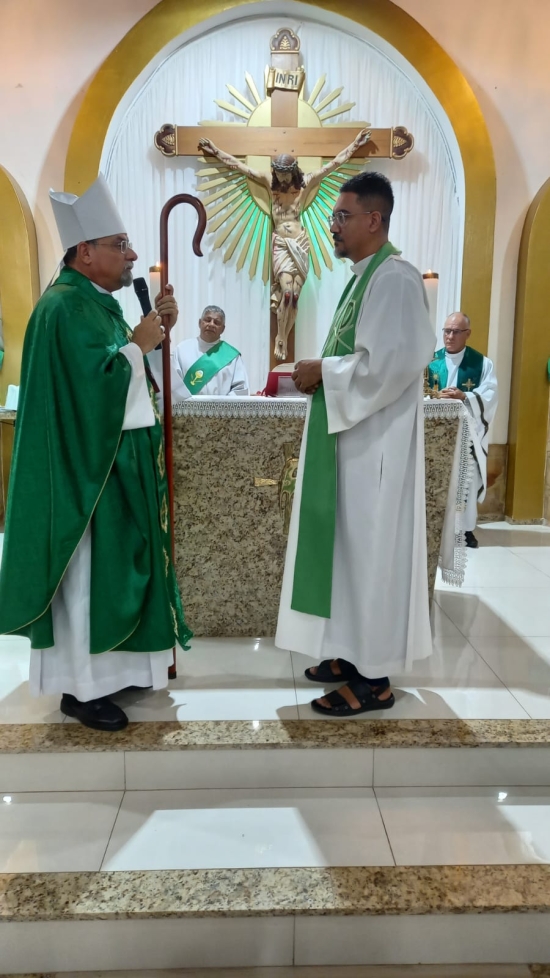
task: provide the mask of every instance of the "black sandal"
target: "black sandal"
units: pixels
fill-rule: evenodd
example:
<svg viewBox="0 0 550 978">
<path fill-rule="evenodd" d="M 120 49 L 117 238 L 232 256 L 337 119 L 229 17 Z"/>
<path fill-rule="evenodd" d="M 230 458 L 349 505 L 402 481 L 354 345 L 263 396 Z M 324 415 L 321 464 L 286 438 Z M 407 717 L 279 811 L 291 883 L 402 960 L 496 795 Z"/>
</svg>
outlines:
<svg viewBox="0 0 550 978">
<path fill-rule="evenodd" d="M 337 675 L 331 670 L 331 664 L 333 660 L 328 659 L 322 661 L 317 668 L 317 673 L 311 674 L 310 668 L 306 669 L 304 674 L 307 679 L 312 682 L 320 683 L 325 685 L 333 683 L 344 683 L 360 676 L 358 671 L 354 665 L 344 660 L 339 659 L 341 673 Z"/>
<path fill-rule="evenodd" d="M 347 683 L 354 695 L 361 705 L 359 709 L 353 709 L 337 689 L 322 697 L 330 702 L 330 708 L 323 706 L 314 700 L 311 704 L 313 710 L 323 715 L 341 718 L 358 715 L 367 712 L 390 709 L 396 703 L 393 693 L 385 700 L 379 700 L 379 695 L 389 688 L 389 682 L 374 689 L 365 679 L 360 678 Z"/>
</svg>

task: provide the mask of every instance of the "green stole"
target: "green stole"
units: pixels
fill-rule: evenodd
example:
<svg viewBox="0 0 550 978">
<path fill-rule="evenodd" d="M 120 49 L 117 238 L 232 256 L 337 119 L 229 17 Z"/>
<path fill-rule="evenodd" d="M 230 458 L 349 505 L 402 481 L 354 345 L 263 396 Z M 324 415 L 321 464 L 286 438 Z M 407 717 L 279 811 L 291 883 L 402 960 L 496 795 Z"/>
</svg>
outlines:
<svg viewBox="0 0 550 978">
<path fill-rule="evenodd" d="M 483 369 L 484 358 L 482 354 L 466 345 L 463 359 L 458 369 L 457 382 L 458 389 L 469 392 L 480 385 Z M 447 386 L 448 372 L 445 356 L 446 352 L 444 348 L 437 351 L 434 358 L 428 368 L 428 378 L 430 389 L 442 390 Z"/>
<path fill-rule="evenodd" d="M 206 384 L 221 370 L 228 365 L 240 355 L 239 351 L 224 341 L 220 341 L 217 345 L 206 351 L 189 369 L 185 375 L 184 382 L 191 394 L 199 394 Z"/>
<path fill-rule="evenodd" d="M 305 463 L 301 498 L 298 537 L 291 606 L 293 610 L 325 618 L 331 618 L 333 561 L 336 515 L 337 475 L 337 434 L 328 434 L 328 422 L 324 389 L 322 383 L 312 398 L 305 452 Z M 388 241 L 373 257 L 361 276 L 350 280 L 339 302 L 322 354 L 322 358 L 349 355 L 355 352 L 355 329 L 365 291 L 374 273 L 387 258 L 400 252 Z"/>
</svg>

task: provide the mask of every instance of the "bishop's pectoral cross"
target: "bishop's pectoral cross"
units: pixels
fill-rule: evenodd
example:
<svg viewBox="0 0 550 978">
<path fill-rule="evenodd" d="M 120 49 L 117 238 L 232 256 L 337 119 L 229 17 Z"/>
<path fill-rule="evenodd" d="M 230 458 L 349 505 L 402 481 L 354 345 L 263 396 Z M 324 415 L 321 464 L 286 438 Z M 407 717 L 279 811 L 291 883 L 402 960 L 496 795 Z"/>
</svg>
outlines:
<svg viewBox="0 0 550 978">
<path fill-rule="evenodd" d="M 301 165 L 310 160 L 332 159 L 347 145 L 353 141 L 365 124 L 347 127 L 340 124 L 324 126 L 324 121 L 350 109 L 353 103 L 323 111 L 332 98 L 325 99 L 315 107 L 320 116 L 313 113 L 316 126 L 299 126 L 299 102 L 305 79 L 305 70 L 300 64 L 300 40 L 290 29 L 281 28 L 271 40 L 271 65 L 268 70 L 266 89 L 270 102 L 270 125 L 241 125 L 230 124 L 190 126 L 163 125 L 155 135 L 155 146 L 166 156 L 196 156 L 200 151 L 199 140 L 205 137 L 215 142 L 223 139 L 223 150 L 238 158 L 267 158 L 265 169 L 269 172 L 269 160 L 281 154 L 289 154 L 300 159 Z M 354 153 L 354 158 L 390 158 L 401 159 L 409 153 L 415 143 L 412 136 L 403 126 L 385 129 L 371 129 L 371 139 Z M 231 94 L 241 102 L 246 110 L 234 110 L 247 118 L 247 110 L 255 107 L 230 86 Z M 324 83 L 323 77 L 310 97 L 308 105 L 312 105 Z M 288 360 L 294 360 L 293 332 L 289 337 Z M 272 340 L 277 332 L 276 317 L 272 314 L 271 321 Z M 248 84 L 259 106 L 261 101 L 247 76 Z M 309 172 L 314 168 L 306 165 L 304 171 Z"/>
</svg>

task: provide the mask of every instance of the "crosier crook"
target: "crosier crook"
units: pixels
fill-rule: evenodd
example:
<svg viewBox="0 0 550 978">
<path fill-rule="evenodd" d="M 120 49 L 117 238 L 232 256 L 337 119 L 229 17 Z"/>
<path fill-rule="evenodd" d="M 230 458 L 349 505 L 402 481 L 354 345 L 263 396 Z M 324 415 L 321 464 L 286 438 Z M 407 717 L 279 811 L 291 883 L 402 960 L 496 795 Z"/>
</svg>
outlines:
<svg viewBox="0 0 550 978">
<path fill-rule="evenodd" d="M 173 454 L 172 405 L 171 386 L 170 329 L 166 316 L 162 318 L 165 331 L 165 341 L 162 348 L 163 382 L 164 428 L 165 461 L 168 489 L 171 530 L 171 556 L 175 567 L 174 516 Z M 194 254 L 199 257 L 203 256 L 200 246 L 205 229 L 207 220 L 205 208 L 199 199 L 189 194 L 177 194 L 168 200 L 161 211 L 160 222 L 160 292 L 164 295 L 168 281 L 168 219 L 173 208 L 179 204 L 189 204 L 197 210 L 198 220 L 192 244 Z M 174 648 L 172 666 L 169 670 L 169 679 L 176 678 L 176 653 Z"/>
</svg>

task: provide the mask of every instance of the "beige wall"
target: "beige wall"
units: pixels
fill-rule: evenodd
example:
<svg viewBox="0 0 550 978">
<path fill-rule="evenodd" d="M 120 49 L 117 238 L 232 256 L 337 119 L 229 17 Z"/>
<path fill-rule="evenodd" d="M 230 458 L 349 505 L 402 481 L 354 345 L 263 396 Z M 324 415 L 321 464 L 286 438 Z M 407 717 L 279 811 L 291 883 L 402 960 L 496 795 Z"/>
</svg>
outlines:
<svg viewBox="0 0 550 978">
<path fill-rule="evenodd" d="M 63 189 L 65 160 L 71 131 L 86 88 L 99 66 L 120 40 L 145 13 L 157 4 L 155 0 L 52 0 L 0 0 L 0 162 L 16 179 L 30 203 L 36 222 L 42 285 L 47 284 L 59 259 L 59 242 L 48 198 L 48 188 Z"/>
<path fill-rule="evenodd" d="M 501 389 L 499 410 L 492 434 L 492 442 L 506 443 L 513 331 L 517 260 L 522 227 L 528 207 L 539 188 L 550 175 L 550 127 L 547 123 L 550 107 L 550 0 L 427 0 L 397 0 L 398 5 L 421 23 L 455 61 L 471 85 L 484 113 L 494 149 L 497 173 L 497 209 L 489 354 L 495 360 Z"/>
<path fill-rule="evenodd" d="M 508 394 L 512 346 L 517 253 L 524 216 L 535 193 L 550 174 L 550 127 L 547 122 L 550 103 L 550 0 L 424 0 L 397 0 L 397 4 L 418 20 L 450 54 L 472 85 L 486 118 L 495 151 L 498 180 L 498 200 L 493 298 L 491 316 L 490 353 L 496 361 L 501 387 L 501 402 L 492 441 L 507 441 Z M 49 186 L 61 188 L 68 139 L 85 87 L 105 57 L 136 21 L 155 5 L 155 0 L 95 0 L 91 3 L 68 0 L 0 0 L 0 162 L 15 176 L 27 196 L 35 214 L 43 283 L 50 277 L 58 256 L 58 245 L 47 198 Z"/>
</svg>

